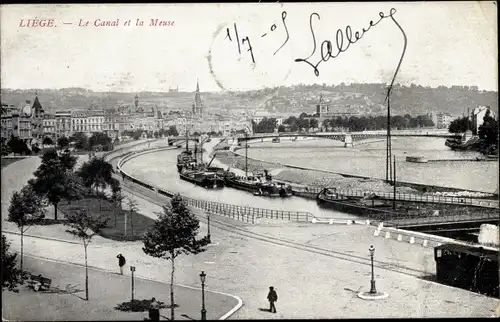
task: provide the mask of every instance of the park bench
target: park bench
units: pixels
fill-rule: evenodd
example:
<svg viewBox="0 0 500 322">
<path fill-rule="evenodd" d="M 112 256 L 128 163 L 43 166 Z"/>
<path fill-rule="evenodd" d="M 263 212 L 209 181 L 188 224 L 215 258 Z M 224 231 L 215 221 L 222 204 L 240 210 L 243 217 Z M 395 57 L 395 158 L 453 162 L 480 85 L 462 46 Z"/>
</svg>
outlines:
<svg viewBox="0 0 500 322">
<path fill-rule="evenodd" d="M 28 287 L 34 288 L 32 289 L 36 291 L 43 290 L 49 290 L 52 282 L 52 279 L 46 278 L 40 275 L 36 276 L 36 275 L 31 274 L 28 283 Z"/>
</svg>

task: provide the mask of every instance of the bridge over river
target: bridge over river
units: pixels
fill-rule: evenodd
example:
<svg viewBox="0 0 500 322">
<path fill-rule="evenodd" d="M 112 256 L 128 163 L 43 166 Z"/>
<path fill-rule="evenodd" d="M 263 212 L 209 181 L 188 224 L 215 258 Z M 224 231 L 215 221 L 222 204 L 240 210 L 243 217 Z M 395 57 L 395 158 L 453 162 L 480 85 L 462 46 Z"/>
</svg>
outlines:
<svg viewBox="0 0 500 322">
<path fill-rule="evenodd" d="M 282 133 L 256 133 L 249 135 L 239 135 L 237 138 L 238 143 L 248 140 L 289 137 L 290 138 L 304 137 L 317 138 L 322 138 L 336 140 L 346 143 L 346 145 L 368 139 L 379 138 L 386 138 L 387 134 L 386 131 L 365 131 L 363 132 L 351 132 L 347 133 L 337 132 L 322 132 L 312 133 L 298 132 L 290 133 L 292 132 Z M 397 130 L 392 132 L 391 133 L 391 137 L 418 137 L 441 138 L 460 138 L 462 135 L 438 131 L 411 131 Z"/>
</svg>

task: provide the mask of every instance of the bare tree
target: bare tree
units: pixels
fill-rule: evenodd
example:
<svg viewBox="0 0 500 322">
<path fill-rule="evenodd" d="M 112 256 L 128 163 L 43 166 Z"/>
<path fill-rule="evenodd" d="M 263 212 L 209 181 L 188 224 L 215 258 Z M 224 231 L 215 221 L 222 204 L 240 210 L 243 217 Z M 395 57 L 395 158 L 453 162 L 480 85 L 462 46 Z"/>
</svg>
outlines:
<svg viewBox="0 0 500 322">
<path fill-rule="evenodd" d="M 81 239 L 83 243 L 85 255 L 85 288 L 86 300 L 89 301 L 88 269 L 87 258 L 88 250 L 88 246 L 94 236 L 107 226 L 107 218 L 105 218 L 101 215 L 93 216 L 86 210 L 80 210 L 76 212 L 68 214 L 66 217 L 68 222 L 64 223 L 71 228 L 65 231 Z"/>
</svg>

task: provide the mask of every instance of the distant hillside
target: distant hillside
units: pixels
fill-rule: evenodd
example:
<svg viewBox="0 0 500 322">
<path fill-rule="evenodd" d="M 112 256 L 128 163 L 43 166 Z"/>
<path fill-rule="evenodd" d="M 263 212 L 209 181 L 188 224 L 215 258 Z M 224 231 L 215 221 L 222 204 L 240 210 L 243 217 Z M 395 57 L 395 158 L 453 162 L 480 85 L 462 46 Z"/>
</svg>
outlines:
<svg viewBox="0 0 500 322">
<path fill-rule="evenodd" d="M 386 93 L 386 86 L 382 84 L 357 84 L 329 86 L 316 84 L 314 85 L 300 85 L 288 87 L 267 88 L 262 90 L 239 92 L 222 92 L 202 93 L 202 101 L 207 108 L 230 109 L 263 109 L 284 113 L 313 112 L 321 94 L 334 111 L 367 114 L 381 114 L 386 113 L 386 105 L 384 101 Z M 140 105 L 146 108 L 157 107 L 163 110 L 185 110 L 191 108 L 195 92 L 145 92 L 133 93 L 111 92 L 95 92 L 80 88 L 65 88 L 67 89 L 50 90 L 44 89 L 21 90 L 1 89 L 1 103 L 14 104 L 19 104 L 27 100 L 33 100 L 36 91 L 44 109 L 54 111 L 68 109 L 87 109 L 93 106 L 97 108 L 108 108 L 120 105 L 133 105 L 135 94 L 139 97 Z M 469 108 L 473 108 L 479 105 L 487 105 L 498 112 L 498 93 L 491 91 L 479 91 L 472 88 L 460 86 L 431 88 L 412 84 L 410 87 L 395 85 L 391 97 L 391 109 L 393 114 L 405 114 L 418 115 L 433 112 L 445 112 L 455 115 L 462 115 Z"/>
</svg>

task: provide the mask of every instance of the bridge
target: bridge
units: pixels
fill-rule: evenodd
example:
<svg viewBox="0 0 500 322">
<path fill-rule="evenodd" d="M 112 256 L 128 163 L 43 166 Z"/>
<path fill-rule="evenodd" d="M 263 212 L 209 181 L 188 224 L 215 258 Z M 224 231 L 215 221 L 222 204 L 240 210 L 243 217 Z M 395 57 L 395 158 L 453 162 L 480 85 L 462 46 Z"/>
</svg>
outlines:
<svg viewBox="0 0 500 322">
<path fill-rule="evenodd" d="M 467 214 L 429 217 L 415 218 L 395 219 L 384 222 L 384 225 L 391 226 L 402 229 L 406 229 L 428 233 L 438 231 L 443 232 L 466 231 L 478 231 L 482 223 L 483 224 L 494 224 L 498 225 L 500 218 L 499 214 L 486 213 L 488 214 L 473 215 Z"/>
<path fill-rule="evenodd" d="M 385 131 L 370 131 L 368 132 L 358 132 L 342 133 L 324 132 L 314 133 L 296 132 L 292 133 L 288 132 L 284 133 L 257 133 L 245 136 L 243 135 L 237 137 L 238 143 L 248 140 L 275 138 L 281 138 L 286 137 L 295 138 L 299 137 L 322 138 L 336 140 L 349 144 L 372 138 L 384 138 L 388 137 Z M 456 134 L 441 132 L 434 132 L 398 131 L 393 131 L 390 137 L 416 137 L 439 138 L 460 138 L 461 134 Z"/>
</svg>

